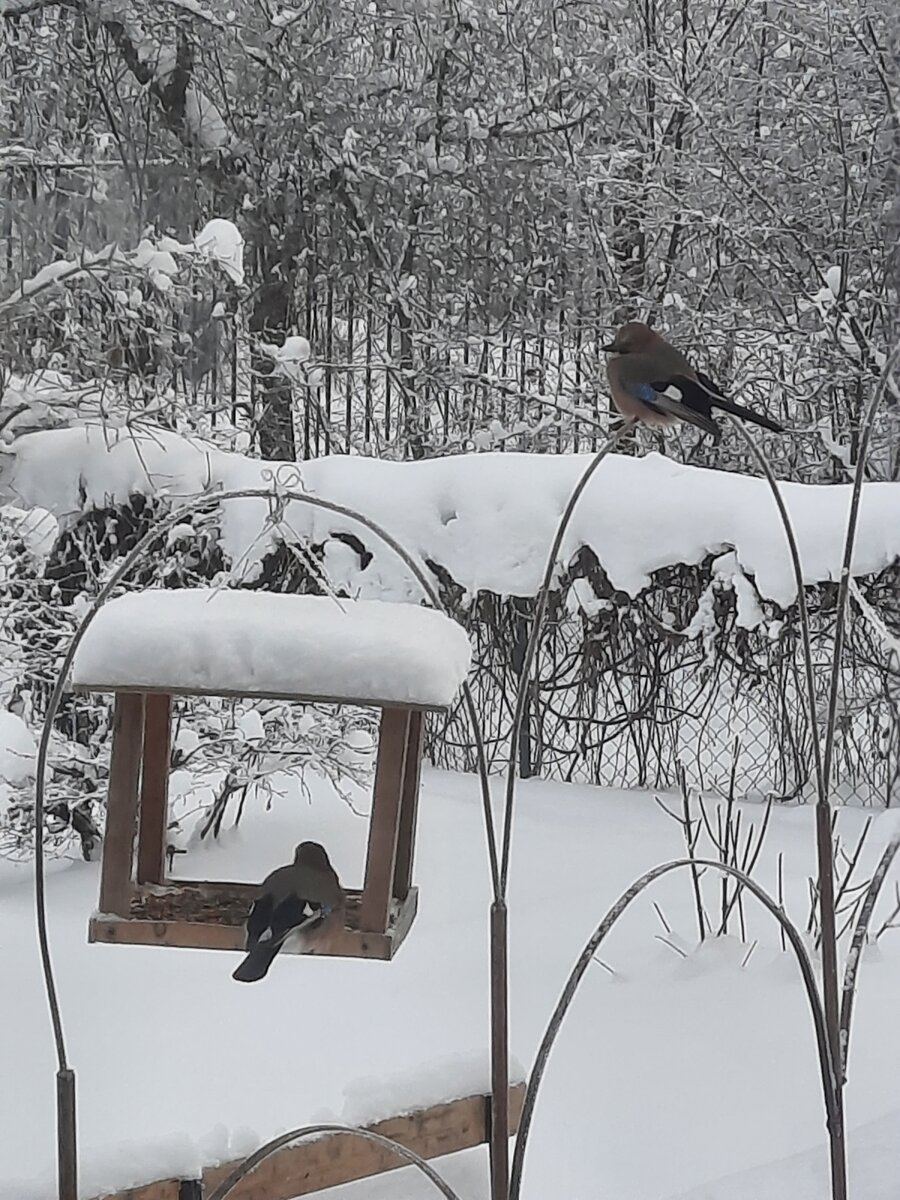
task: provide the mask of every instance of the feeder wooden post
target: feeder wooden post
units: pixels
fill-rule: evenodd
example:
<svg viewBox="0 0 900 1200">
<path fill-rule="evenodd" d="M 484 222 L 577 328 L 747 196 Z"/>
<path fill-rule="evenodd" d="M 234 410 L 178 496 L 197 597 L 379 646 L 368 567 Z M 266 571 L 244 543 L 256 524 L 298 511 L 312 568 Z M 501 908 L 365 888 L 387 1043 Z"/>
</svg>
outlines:
<svg viewBox="0 0 900 1200">
<path fill-rule="evenodd" d="M 365 880 L 360 904 L 359 923 L 361 931 L 381 932 L 387 928 L 389 921 L 399 834 L 400 816 L 406 768 L 410 715 L 409 710 L 386 708 L 381 712 L 380 737 L 369 832 Z"/>
<path fill-rule="evenodd" d="M 423 712 L 411 711 L 408 719 L 406 752 L 402 788 L 398 839 L 393 886 L 393 896 L 399 900 L 405 900 L 411 889 L 421 772 L 421 763 L 424 735 L 424 723 Z"/>
<path fill-rule="evenodd" d="M 148 693 L 144 699 L 143 749 L 137 865 L 137 880 L 139 884 L 161 884 L 165 878 L 168 813 L 168 785 L 170 754 L 172 697 L 164 693 Z"/>
<path fill-rule="evenodd" d="M 139 693 L 117 693 L 114 713 L 106 828 L 103 847 L 99 907 L 101 912 L 127 917 L 133 888 L 132 869 L 144 724 L 144 697 Z"/>
</svg>

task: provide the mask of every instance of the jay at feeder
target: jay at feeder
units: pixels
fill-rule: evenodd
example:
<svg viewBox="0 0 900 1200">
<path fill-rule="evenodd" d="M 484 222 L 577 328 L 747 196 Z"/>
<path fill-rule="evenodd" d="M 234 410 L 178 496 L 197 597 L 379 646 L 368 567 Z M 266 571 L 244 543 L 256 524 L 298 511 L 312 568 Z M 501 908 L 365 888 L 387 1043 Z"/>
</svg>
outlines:
<svg viewBox="0 0 900 1200">
<path fill-rule="evenodd" d="M 247 920 L 246 957 L 233 973 L 233 979 L 243 982 L 256 982 L 265 976 L 279 951 L 288 943 L 299 949 L 308 949 L 332 927 L 343 923 L 345 895 L 325 850 L 319 843 L 307 841 L 297 846 L 293 863 L 276 869 L 262 883 Z"/>
<path fill-rule="evenodd" d="M 721 430 L 711 415 L 716 408 L 774 432 L 784 432 L 783 426 L 766 416 L 730 401 L 713 381 L 692 366 L 678 350 L 643 322 L 631 321 L 620 327 L 612 343 L 601 348 L 613 355 L 607 362 L 607 376 L 614 405 L 622 415 L 655 426 L 668 426 L 684 421 L 711 435 L 716 442 L 721 438 Z"/>
</svg>

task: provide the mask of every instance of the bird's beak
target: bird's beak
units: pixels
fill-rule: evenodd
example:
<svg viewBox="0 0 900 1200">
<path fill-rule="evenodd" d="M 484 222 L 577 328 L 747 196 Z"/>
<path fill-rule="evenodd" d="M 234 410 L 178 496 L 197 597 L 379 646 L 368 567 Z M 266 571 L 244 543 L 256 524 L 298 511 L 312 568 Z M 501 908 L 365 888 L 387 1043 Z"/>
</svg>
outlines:
<svg viewBox="0 0 900 1200">
<path fill-rule="evenodd" d="M 616 352 L 617 348 L 614 342 L 607 344 L 601 346 L 600 349 L 605 352 Z"/>
</svg>

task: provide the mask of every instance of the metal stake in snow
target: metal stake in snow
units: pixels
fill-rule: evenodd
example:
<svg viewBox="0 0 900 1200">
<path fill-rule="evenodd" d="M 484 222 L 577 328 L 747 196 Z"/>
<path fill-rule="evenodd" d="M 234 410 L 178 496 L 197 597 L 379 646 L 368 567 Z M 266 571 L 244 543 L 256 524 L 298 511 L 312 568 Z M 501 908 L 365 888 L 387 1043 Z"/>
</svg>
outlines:
<svg viewBox="0 0 900 1200">
<path fill-rule="evenodd" d="M 510 855 L 518 754 L 532 669 L 545 619 L 553 576 L 564 538 L 579 500 L 601 462 L 621 441 L 634 425 L 634 420 L 627 420 L 606 441 L 582 473 L 563 510 L 547 559 L 541 587 L 536 597 L 534 617 L 521 668 L 510 740 L 501 854 L 494 880 L 494 901 L 491 908 L 490 939 L 491 978 L 491 1049 L 492 1071 L 491 1153 L 491 1200 L 510 1200 L 509 1136 L 509 1064 L 508 951 L 506 894 Z"/>
<path fill-rule="evenodd" d="M 816 725 L 816 696 L 810 626 L 800 552 L 789 513 L 769 462 L 738 418 L 728 415 L 728 419 L 741 435 L 767 479 L 783 525 L 796 582 L 808 716 L 810 724 L 817 798 L 815 816 L 822 969 L 822 992 L 832 1071 L 833 1103 L 827 1118 L 831 1164 L 832 1200 L 847 1200 L 846 1148 L 844 1131 L 842 1055 L 839 1028 L 839 990 L 834 882 L 834 856 L 828 786 L 831 740 L 826 736 L 825 763 Z M 842 649 L 843 608 L 839 605 L 834 653 L 834 671 L 839 674 Z M 852 548 L 853 520 L 851 515 L 847 546 Z M 833 730 L 834 712 L 833 705 L 829 722 Z"/>
<path fill-rule="evenodd" d="M 77 1176 L 76 1096 L 75 1089 L 75 1073 L 70 1067 L 57 1072 L 57 1144 L 59 1200 L 78 1200 Z"/>
</svg>

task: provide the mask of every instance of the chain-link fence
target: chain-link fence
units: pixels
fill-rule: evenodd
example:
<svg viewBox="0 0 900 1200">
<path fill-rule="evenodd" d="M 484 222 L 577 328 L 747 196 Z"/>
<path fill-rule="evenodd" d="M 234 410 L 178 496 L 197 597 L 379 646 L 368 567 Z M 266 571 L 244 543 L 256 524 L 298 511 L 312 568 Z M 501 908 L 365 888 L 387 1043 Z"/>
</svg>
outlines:
<svg viewBox="0 0 900 1200">
<path fill-rule="evenodd" d="M 541 775 L 618 787 L 673 787 L 680 764 L 692 784 L 728 795 L 803 798 L 812 793 L 811 732 L 803 693 L 801 649 L 795 612 L 782 613 L 752 632 L 736 625 L 733 593 L 712 583 L 707 567 L 658 571 L 650 590 L 633 600 L 604 586 L 600 566 L 586 555 L 574 575 L 589 581 L 600 595 L 581 612 L 568 611 L 558 592 L 530 688 L 517 767 L 522 775 Z M 900 803 L 900 666 L 866 616 L 854 611 L 849 620 L 837 713 L 834 788 L 839 798 L 878 806 Z M 533 602 L 484 595 L 459 617 L 467 623 L 475 649 L 474 690 L 491 766 L 497 770 L 507 761 L 509 732 Z M 834 586 L 810 589 L 819 705 L 814 719 L 824 724 L 833 632 Z M 461 706 L 434 727 L 430 753 L 439 766 L 472 770 L 475 756 L 465 711 Z M 897 623 L 898 572 L 894 568 L 870 584 L 869 594 L 884 601 L 882 616 Z M 688 627 L 704 592 L 711 599 L 704 631 L 677 632 Z"/>
</svg>

